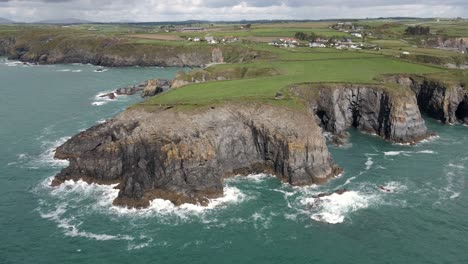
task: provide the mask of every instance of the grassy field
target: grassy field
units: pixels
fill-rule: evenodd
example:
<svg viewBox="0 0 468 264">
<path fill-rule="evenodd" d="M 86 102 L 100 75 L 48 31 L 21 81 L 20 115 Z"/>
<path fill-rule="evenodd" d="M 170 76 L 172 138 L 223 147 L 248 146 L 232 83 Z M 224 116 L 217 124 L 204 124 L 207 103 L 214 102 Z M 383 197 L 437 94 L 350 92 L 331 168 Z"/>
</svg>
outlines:
<svg viewBox="0 0 468 264">
<path fill-rule="evenodd" d="M 277 104 L 297 109 L 303 107 L 299 99 L 292 96 L 288 96 L 282 100 L 273 99 L 278 91 L 288 95 L 288 87 L 295 84 L 306 83 L 345 83 L 378 84 L 376 77 L 382 74 L 395 74 L 399 73 L 414 74 L 425 74 L 436 73 L 444 71 L 438 68 L 404 62 L 378 55 L 372 55 L 346 51 L 337 53 L 329 51 L 316 52 L 308 48 L 309 52 L 302 51 L 298 60 L 298 52 L 281 50 L 280 59 L 272 61 L 263 61 L 254 63 L 233 65 L 220 65 L 215 67 L 227 69 L 237 67 L 277 68 L 282 74 L 276 76 L 247 78 L 235 80 L 209 82 L 189 85 L 149 99 L 139 105 L 143 107 L 163 105 L 203 106 L 208 105 L 214 105 L 226 102 L 258 102 L 272 104 Z"/>
</svg>

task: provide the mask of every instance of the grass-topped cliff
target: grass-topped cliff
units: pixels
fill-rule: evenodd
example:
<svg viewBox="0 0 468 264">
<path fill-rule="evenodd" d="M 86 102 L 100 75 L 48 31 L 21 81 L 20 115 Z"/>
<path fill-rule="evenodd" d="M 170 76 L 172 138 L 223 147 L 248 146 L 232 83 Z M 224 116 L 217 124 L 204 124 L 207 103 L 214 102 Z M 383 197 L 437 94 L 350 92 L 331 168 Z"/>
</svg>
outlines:
<svg viewBox="0 0 468 264">
<path fill-rule="evenodd" d="M 233 80 L 207 80 L 207 82 L 191 84 L 180 88 L 174 89 L 167 93 L 151 98 L 140 104 L 140 106 L 147 107 L 154 105 L 201 105 L 216 104 L 231 101 L 243 102 L 250 101 L 257 101 L 272 104 L 286 105 L 295 108 L 301 108 L 300 99 L 290 94 L 289 88 L 294 85 L 305 83 L 342 83 L 379 84 L 378 76 L 385 74 L 433 74 L 447 71 L 443 69 L 401 61 L 386 56 L 346 51 L 338 51 L 329 49 L 315 50 L 304 48 L 296 48 L 289 50 L 269 50 L 273 52 L 277 51 L 278 59 L 251 63 L 218 65 L 208 68 L 208 72 L 216 72 L 224 79 L 235 79 Z M 223 76 L 222 71 L 227 73 L 235 71 L 257 72 L 257 76 L 249 75 L 231 78 Z M 201 73 L 195 71 L 191 77 L 190 73 L 177 77 L 186 80 L 196 77 Z M 382 88 L 394 92 L 400 89 L 394 85 L 383 85 Z M 283 99 L 274 98 L 279 93 L 283 94 Z"/>
</svg>

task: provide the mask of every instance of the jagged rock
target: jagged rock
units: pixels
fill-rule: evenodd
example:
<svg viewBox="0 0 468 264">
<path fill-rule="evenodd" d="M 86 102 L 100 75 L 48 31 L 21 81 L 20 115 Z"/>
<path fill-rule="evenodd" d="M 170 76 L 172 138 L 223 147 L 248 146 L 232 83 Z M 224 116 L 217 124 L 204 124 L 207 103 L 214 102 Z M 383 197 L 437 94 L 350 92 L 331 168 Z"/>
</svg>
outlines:
<svg viewBox="0 0 468 264">
<path fill-rule="evenodd" d="M 320 129 L 310 114 L 272 106 L 232 105 L 188 113 L 175 110 L 162 110 L 149 113 L 140 109 L 128 110 L 112 120 L 89 129 L 75 136 L 57 149 L 55 157 L 59 159 L 69 159 L 70 165 L 55 177 L 54 185 L 69 179 L 94 179 L 98 182 L 120 182 L 120 193 L 114 204 L 138 207 L 147 206 L 152 199 L 159 198 L 169 199 L 176 204 L 185 203 L 195 203 L 206 204 L 207 199 L 222 196 L 224 177 L 255 172 L 272 173 L 282 180 L 293 185 L 304 185 L 323 182 L 341 172 L 334 166 Z"/>
<path fill-rule="evenodd" d="M 344 84 L 333 87 L 318 87 L 319 91 L 318 96 L 310 100 L 309 104 L 312 112 L 316 113 L 319 118 L 320 124 L 328 131 L 332 132 L 336 137 L 338 143 L 342 142 L 346 135 L 346 129 L 353 127 L 365 132 L 378 135 L 387 140 L 402 143 L 415 143 L 429 136 L 428 132 L 419 110 L 416 98 L 411 92 L 395 95 L 387 92 L 379 87 L 375 87 L 363 85 L 357 85 Z"/>
<path fill-rule="evenodd" d="M 133 95 L 141 91 L 143 91 L 143 86 L 142 88 L 139 84 L 138 86 L 130 86 L 117 89 L 115 92 L 118 95 Z"/>
<path fill-rule="evenodd" d="M 468 117 L 468 111 L 466 106 L 468 103 L 468 91 L 460 86 L 453 86 L 451 87 L 445 84 L 425 79 L 421 80 L 415 79 L 411 79 L 412 81 L 411 87 L 417 95 L 419 107 L 420 107 L 422 111 L 435 118 L 445 123 L 451 123 L 460 122 L 467 123 L 466 121 Z"/>
<path fill-rule="evenodd" d="M 146 84 L 143 90 L 143 97 L 149 97 L 166 91 L 170 89 L 171 85 L 169 80 L 159 79 L 154 79 L 146 81 Z"/>
<path fill-rule="evenodd" d="M 111 93 L 105 94 L 98 97 L 104 98 L 106 97 L 112 100 L 116 98 L 115 94 L 113 92 Z"/>
<path fill-rule="evenodd" d="M 343 194 L 347 192 L 348 192 L 348 190 L 344 188 L 343 189 L 339 189 L 333 192 L 327 193 L 321 193 L 317 195 L 314 195 L 313 198 L 321 198 L 333 195 L 334 194 L 342 195 Z"/>
</svg>

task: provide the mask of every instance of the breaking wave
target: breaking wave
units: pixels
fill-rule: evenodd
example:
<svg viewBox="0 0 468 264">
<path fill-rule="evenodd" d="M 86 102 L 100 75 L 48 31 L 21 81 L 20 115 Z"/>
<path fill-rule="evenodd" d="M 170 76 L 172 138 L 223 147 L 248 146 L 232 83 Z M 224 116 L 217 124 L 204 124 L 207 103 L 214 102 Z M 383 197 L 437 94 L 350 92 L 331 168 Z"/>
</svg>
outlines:
<svg viewBox="0 0 468 264">
<path fill-rule="evenodd" d="M 384 155 L 387 156 L 397 156 L 401 155 L 406 156 L 411 156 L 411 154 L 437 154 L 437 152 L 430 150 L 422 150 L 420 151 L 390 151 L 384 152 Z"/>
<path fill-rule="evenodd" d="M 378 198 L 374 195 L 367 195 L 358 191 L 349 191 L 342 194 L 332 194 L 332 195 L 320 198 L 304 198 L 300 201 L 303 206 L 310 210 L 310 218 L 316 221 L 329 223 L 330 224 L 336 224 L 343 223 L 348 215 L 359 210 L 367 208 Z"/>
</svg>

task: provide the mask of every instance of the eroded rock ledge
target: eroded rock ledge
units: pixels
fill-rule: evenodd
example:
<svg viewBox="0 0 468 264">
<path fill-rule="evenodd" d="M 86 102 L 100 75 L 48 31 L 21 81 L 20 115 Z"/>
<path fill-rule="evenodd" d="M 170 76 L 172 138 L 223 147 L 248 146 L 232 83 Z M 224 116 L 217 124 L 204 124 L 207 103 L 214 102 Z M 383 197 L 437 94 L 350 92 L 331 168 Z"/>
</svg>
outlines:
<svg viewBox="0 0 468 264">
<path fill-rule="evenodd" d="M 335 136 L 336 143 L 341 144 L 347 136 L 346 130 L 352 126 L 364 132 L 374 134 L 392 142 L 413 144 L 428 137 L 432 134 L 427 131 L 427 128 L 419 110 L 416 97 L 411 90 L 400 87 L 385 88 L 380 85 L 333 84 L 332 84 L 313 84 L 314 95 L 307 94 L 311 87 L 307 86 L 298 87 L 292 89 L 297 93 L 306 99 L 311 112 L 315 113 L 318 118 L 318 123 L 326 130 L 333 133 Z"/>
<path fill-rule="evenodd" d="M 53 185 L 57 185 L 69 179 L 76 180 L 82 178 L 89 182 L 112 183 L 119 182 L 119 195 L 113 204 L 134 207 L 146 207 L 152 199 L 159 198 L 167 199 L 176 204 L 189 203 L 206 204 L 209 198 L 223 196 L 223 178 L 235 175 L 265 172 L 275 175 L 282 180 L 293 185 L 306 185 L 323 182 L 341 172 L 332 161 L 320 129 L 311 114 L 289 110 L 280 107 L 249 105 L 226 105 L 221 107 L 194 110 L 189 113 L 183 111 L 158 109 L 153 112 L 147 112 L 141 109 L 128 110 L 109 122 L 91 128 L 75 136 L 57 149 L 55 157 L 59 159 L 68 159 L 71 165 L 56 176 Z"/>
</svg>

